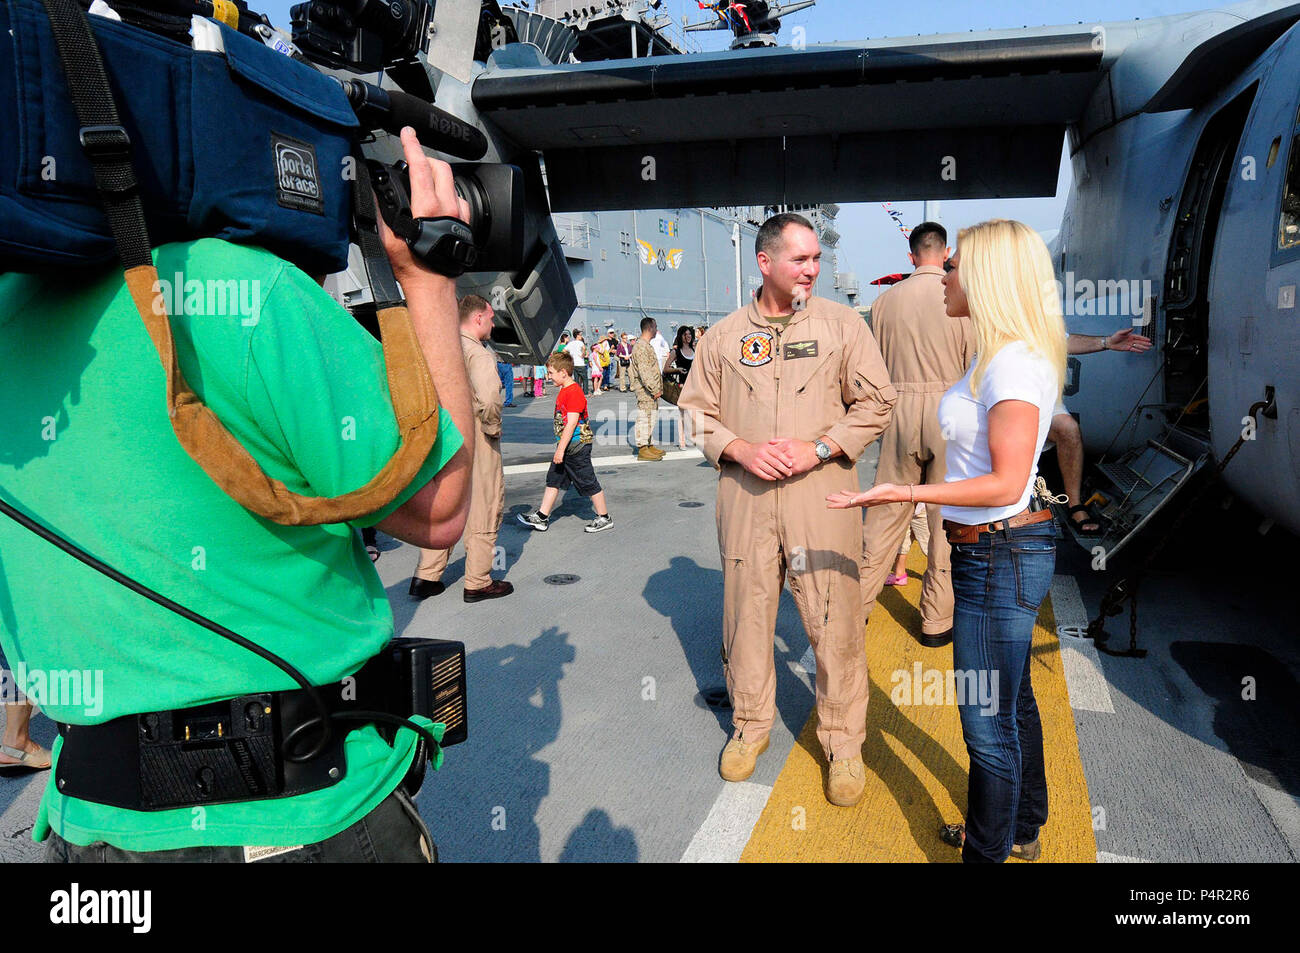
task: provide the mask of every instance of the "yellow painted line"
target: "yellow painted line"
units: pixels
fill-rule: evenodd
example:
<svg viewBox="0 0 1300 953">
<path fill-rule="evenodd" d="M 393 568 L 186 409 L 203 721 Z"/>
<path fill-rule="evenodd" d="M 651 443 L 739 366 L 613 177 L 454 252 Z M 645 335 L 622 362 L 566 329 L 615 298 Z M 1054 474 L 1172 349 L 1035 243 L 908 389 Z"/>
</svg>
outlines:
<svg viewBox="0 0 1300 953">
<path fill-rule="evenodd" d="M 824 799 L 825 763 L 816 735 L 815 710 L 791 751 L 740 859 L 748 862 L 859 861 L 959 862 L 959 852 L 941 842 L 936 833 L 942 824 L 962 821 L 966 802 L 968 760 L 955 704 L 912 703 L 910 694 L 895 705 L 890 692 L 904 683 L 893 674 L 904 671 L 911 678 L 919 661 L 923 670 L 952 670 L 952 649 L 924 649 L 912 633 L 920 634 L 919 596 L 925 558 L 915 546 L 909 561 L 909 583 L 905 588 L 886 587 L 866 629 L 866 648 L 871 671 L 871 695 L 863 754 L 867 769 L 867 789 L 862 801 L 852 809 L 832 806 Z M 1043 862 L 1096 862 L 1097 852 L 1086 785 L 1050 600 L 1044 602 L 1034 631 L 1032 677 L 1043 726 L 1050 816 L 1042 831 Z"/>
</svg>

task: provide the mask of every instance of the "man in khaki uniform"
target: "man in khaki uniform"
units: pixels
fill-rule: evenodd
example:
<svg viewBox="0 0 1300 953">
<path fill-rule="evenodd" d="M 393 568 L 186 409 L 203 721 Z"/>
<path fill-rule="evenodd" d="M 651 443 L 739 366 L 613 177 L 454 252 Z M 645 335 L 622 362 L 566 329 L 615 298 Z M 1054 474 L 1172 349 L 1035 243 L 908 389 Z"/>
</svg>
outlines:
<svg viewBox="0 0 1300 953">
<path fill-rule="evenodd" d="M 649 462 L 662 460 L 665 452 L 652 444 L 658 414 L 657 403 L 663 391 L 661 363 L 650 343 L 657 333 L 657 321 L 648 317 L 641 320 L 641 335 L 633 345 L 630 361 L 630 375 L 632 391 L 637 401 L 637 416 L 635 424 L 635 438 L 638 449 L 637 456 L 638 460 Z"/>
<path fill-rule="evenodd" d="M 860 607 L 860 517 L 826 507 L 828 495 L 857 485 L 855 460 L 888 424 L 895 395 L 871 332 L 856 311 L 811 295 L 820 267 L 820 246 L 812 226 L 802 216 L 785 214 L 773 217 L 759 231 L 756 246 L 764 283 L 756 301 L 710 328 L 700 342 L 680 400 L 681 410 L 692 419 L 696 443 L 720 472 L 717 521 L 724 581 L 723 632 L 724 663 L 736 731 L 721 755 L 720 774 L 728 781 L 748 778 L 767 743 L 775 712 L 774 632 L 781 588 L 787 577 L 817 662 L 816 685 L 819 741 L 829 762 L 827 800 L 845 806 L 858 802 L 866 785 L 862 757 L 869 684 Z"/>
<path fill-rule="evenodd" d="M 466 603 L 507 596 L 514 591 L 511 582 L 492 580 L 490 576 L 498 533 L 504 513 L 504 480 L 500 444 L 503 398 L 494 355 L 484 345 L 492 330 L 494 311 L 486 300 L 476 295 L 467 295 L 459 303 L 461 344 L 470 383 L 475 433 L 470 505 L 463 538 L 466 554 L 463 598 Z M 417 600 L 439 594 L 446 588 L 440 579 L 452 552 L 450 548 L 439 550 L 421 549 L 422 556 L 410 586 L 410 595 Z"/>
<path fill-rule="evenodd" d="M 946 315 L 942 282 L 949 251 L 944 227 L 928 221 L 914 228 L 909 238 L 914 273 L 882 294 L 872 306 L 872 327 L 898 396 L 891 425 L 882 438 L 876 482 L 906 485 L 943 483 L 945 474 L 945 442 L 937 407 L 944 393 L 965 374 L 974 352 L 974 335 L 969 317 L 953 318 Z M 922 644 L 937 648 L 952 641 L 953 601 L 949 548 L 938 504 L 927 508 L 930 539 L 921 596 Z M 863 526 L 862 618 L 869 617 L 912 517 L 913 507 L 905 502 L 868 507 Z"/>
</svg>

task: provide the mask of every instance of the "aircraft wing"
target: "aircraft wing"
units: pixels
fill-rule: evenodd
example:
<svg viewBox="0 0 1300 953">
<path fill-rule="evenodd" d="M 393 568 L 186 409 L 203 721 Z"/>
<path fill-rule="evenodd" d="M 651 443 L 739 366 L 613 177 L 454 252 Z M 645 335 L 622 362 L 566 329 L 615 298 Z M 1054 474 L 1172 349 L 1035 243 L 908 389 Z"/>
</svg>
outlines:
<svg viewBox="0 0 1300 953">
<path fill-rule="evenodd" d="M 471 93 L 480 117 L 520 147 L 543 151 L 552 206 L 555 211 L 849 201 L 1046 196 L 1055 194 L 1063 133 L 1068 124 L 1079 120 L 1111 59 L 1096 29 L 1077 25 L 968 39 L 953 36 L 862 45 L 807 46 L 521 68 L 489 69 L 475 79 Z"/>
</svg>

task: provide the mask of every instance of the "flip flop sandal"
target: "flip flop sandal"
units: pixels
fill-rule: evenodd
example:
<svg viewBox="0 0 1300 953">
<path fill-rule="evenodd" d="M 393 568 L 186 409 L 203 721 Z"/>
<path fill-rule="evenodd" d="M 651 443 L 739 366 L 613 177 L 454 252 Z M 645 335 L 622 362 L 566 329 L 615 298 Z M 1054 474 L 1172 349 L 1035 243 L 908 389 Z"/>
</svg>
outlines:
<svg viewBox="0 0 1300 953">
<path fill-rule="evenodd" d="M 948 824 L 940 828 L 939 835 L 941 840 L 946 844 L 960 850 L 964 845 L 964 839 L 965 835 L 964 824 Z M 1010 855 L 1012 857 L 1031 862 L 1038 860 L 1041 855 L 1041 845 L 1039 837 L 1027 844 L 1013 844 Z"/>
<path fill-rule="evenodd" d="M 959 849 L 963 848 L 965 835 L 964 824 L 948 824 L 942 826 L 939 831 L 940 839 L 946 844 L 955 848 Z"/>
<path fill-rule="evenodd" d="M 1100 534 L 1101 529 L 1099 519 L 1093 515 L 1086 505 L 1079 505 L 1068 508 L 1068 517 L 1074 531 L 1081 536 L 1095 536 Z M 1075 513 L 1083 512 L 1086 518 L 1081 521 L 1074 518 Z M 1093 529 L 1086 529 L 1090 524 Z"/>
<path fill-rule="evenodd" d="M 12 769 L 33 770 L 45 770 L 50 768 L 52 764 L 51 753 L 38 746 L 38 750 L 34 752 L 15 748 L 5 745 L 0 745 L 0 752 L 9 757 L 17 759 L 15 763 L 0 763 L 0 772 Z"/>
</svg>

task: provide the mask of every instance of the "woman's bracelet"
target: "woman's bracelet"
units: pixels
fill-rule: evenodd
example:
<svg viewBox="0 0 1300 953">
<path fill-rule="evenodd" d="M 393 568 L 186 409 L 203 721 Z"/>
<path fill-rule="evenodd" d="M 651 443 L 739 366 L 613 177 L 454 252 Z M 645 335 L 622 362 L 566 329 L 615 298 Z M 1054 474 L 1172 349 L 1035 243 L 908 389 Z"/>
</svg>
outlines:
<svg viewBox="0 0 1300 953">
<path fill-rule="evenodd" d="M 915 504 L 914 493 L 914 485 L 909 485 L 909 502 Z"/>
</svg>

